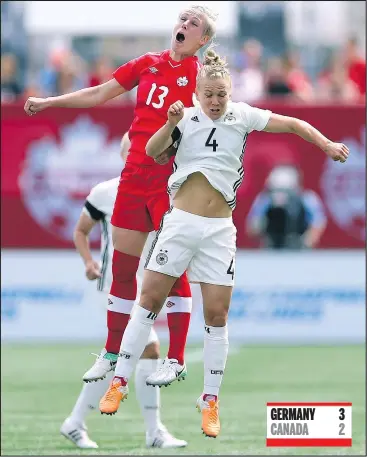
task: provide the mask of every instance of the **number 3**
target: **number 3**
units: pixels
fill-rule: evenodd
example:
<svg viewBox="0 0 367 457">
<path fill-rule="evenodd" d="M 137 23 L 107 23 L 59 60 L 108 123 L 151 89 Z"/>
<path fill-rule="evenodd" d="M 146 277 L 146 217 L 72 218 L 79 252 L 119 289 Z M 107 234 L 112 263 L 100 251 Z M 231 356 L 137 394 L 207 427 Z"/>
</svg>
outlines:
<svg viewBox="0 0 367 457">
<path fill-rule="evenodd" d="M 154 103 L 156 102 L 151 103 L 153 95 L 156 89 L 157 89 L 157 86 L 154 82 L 149 93 L 146 101 L 146 105 L 152 104 L 151 105 L 155 108 L 160 108 L 163 106 L 165 97 L 166 97 L 169 91 L 169 89 L 165 86 L 159 86 L 158 89 L 162 91 L 158 96 L 159 103 Z"/>
</svg>

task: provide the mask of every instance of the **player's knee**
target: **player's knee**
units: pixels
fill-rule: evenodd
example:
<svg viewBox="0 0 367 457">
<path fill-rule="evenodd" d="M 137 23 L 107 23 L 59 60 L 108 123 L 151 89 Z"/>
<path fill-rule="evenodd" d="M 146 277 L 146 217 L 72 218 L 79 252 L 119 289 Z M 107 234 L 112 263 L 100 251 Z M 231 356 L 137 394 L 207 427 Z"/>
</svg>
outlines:
<svg viewBox="0 0 367 457">
<path fill-rule="evenodd" d="M 160 348 L 159 343 L 158 341 L 154 341 L 146 346 L 142 354 L 141 358 L 144 359 L 158 359 L 160 356 Z"/>
<path fill-rule="evenodd" d="M 217 305 L 207 307 L 204 312 L 206 325 L 212 326 L 215 327 L 222 327 L 226 325 L 228 318 L 228 307 L 224 305 L 219 304 L 215 304 Z"/>
<path fill-rule="evenodd" d="M 152 289 L 148 289 L 150 290 L 142 290 L 140 298 L 140 306 L 144 308 L 157 314 L 159 313 L 164 303 L 165 298 L 156 290 Z"/>
</svg>

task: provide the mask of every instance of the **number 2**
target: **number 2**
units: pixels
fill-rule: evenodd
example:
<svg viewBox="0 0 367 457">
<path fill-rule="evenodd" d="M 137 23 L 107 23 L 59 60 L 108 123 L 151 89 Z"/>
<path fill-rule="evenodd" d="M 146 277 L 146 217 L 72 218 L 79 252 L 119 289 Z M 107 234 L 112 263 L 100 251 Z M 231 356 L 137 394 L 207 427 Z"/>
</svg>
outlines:
<svg viewBox="0 0 367 457">
<path fill-rule="evenodd" d="M 166 97 L 169 91 L 169 89 L 165 86 L 159 86 L 158 89 L 162 91 L 158 96 L 159 103 L 151 102 L 154 93 L 157 88 L 157 84 L 153 83 L 149 93 L 146 101 L 146 105 L 152 104 L 151 105 L 155 108 L 160 108 L 163 106 L 165 97 Z"/>
<path fill-rule="evenodd" d="M 233 267 L 234 260 L 232 259 L 227 271 L 227 275 L 228 274 L 232 275 L 232 281 L 234 278 L 235 271 Z"/>
<path fill-rule="evenodd" d="M 210 132 L 209 136 L 206 141 L 205 146 L 210 147 L 212 147 L 214 152 L 216 152 L 216 151 L 218 144 L 215 139 L 214 139 L 212 143 L 210 143 L 211 140 L 216 130 L 216 128 L 212 128 L 211 132 Z"/>
<path fill-rule="evenodd" d="M 340 423 L 339 426 L 339 435 L 345 435 L 344 431 L 345 425 L 346 424 Z"/>
</svg>

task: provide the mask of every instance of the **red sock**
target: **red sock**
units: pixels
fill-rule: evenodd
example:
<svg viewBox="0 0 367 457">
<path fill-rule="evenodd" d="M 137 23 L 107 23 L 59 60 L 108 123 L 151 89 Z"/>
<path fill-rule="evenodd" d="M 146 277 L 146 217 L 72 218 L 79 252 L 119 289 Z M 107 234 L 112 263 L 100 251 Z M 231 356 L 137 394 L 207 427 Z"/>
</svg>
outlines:
<svg viewBox="0 0 367 457">
<path fill-rule="evenodd" d="M 176 359 L 181 366 L 184 362 L 184 356 L 191 315 L 191 301 L 189 309 L 183 309 L 182 312 L 168 312 L 167 317 L 170 339 L 169 345 L 168 358 Z M 170 297 L 191 297 L 191 289 L 185 272 L 181 277 L 177 279 L 169 294 Z"/>
<path fill-rule="evenodd" d="M 210 394 L 203 394 L 203 399 L 204 401 L 215 400 L 213 401 L 217 402 L 218 398 L 216 395 Z"/>
<path fill-rule="evenodd" d="M 123 335 L 130 318 L 130 312 L 136 298 L 137 288 L 136 274 L 139 264 L 140 258 L 122 253 L 114 249 L 112 263 L 112 267 L 113 279 L 110 292 L 111 299 L 110 308 L 107 312 L 107 321 L 108 333 L 105 347 L 106 351 L 117 354 L 119 351 Z M 116 296 L 116 300 L 112 299 Z"/>
<path fill-rule="evenodd" d="M 168 358 L 177 359 L 179 364 L 184 364 L 184 356 L 187 336 L 189 328 L 191 313 L 168 313 L 167 316 L 170 339 L 170 342 L 168 354 Z"/>
<path fill-rule="evenodd" d="M 112 383 L 115 379 L 121 380 L 120 381 L 122 386 L 126 386 L 127 385 L 127 381 L 126 378 L 117 376 L 114 376 Z"/>
<path fill-rule="evenodd" d="M 106 341 L 105 346 L 106 351 L 110 353 L 118 354 L 120 350 L 120 347 L 123 335 L 130 318 L 130 314 L 125 314 L 107 310 L 107 322 L 108 332 Z"/>
</svg>

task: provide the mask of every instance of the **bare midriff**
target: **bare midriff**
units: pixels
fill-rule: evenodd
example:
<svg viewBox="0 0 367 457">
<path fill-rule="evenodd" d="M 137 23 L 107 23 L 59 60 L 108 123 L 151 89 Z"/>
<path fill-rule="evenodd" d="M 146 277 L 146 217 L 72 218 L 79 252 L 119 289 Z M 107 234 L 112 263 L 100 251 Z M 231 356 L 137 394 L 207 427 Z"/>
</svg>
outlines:
<svg viewBox="0 0 367 457">
<path fill-rule="evenodd" d="M 173 202 L 173 206 L 181 210 L 204 217 L 213 218 L 224 218 L 231 217 L 232 211 L 222 194 L 213 187 L 201 172 L 196 172 L 189 175 L 176 194 Z"/>
</svg>

